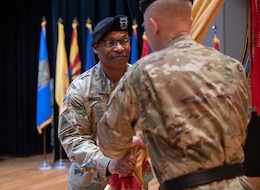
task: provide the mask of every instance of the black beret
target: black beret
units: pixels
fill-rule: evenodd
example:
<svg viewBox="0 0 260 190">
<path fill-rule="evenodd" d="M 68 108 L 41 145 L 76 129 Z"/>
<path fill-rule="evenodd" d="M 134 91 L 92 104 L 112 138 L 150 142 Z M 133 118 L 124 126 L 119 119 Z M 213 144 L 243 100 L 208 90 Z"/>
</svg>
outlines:
<svg viewBox="0 0 260 190">
<path fill-rule="evenodd" d="M 108 32 L 113 31 L 124 31 L 128 32 L 128 20 L 127 16 L 123 15 L 117 15 L 119 16 L 112 17 L 108 17 L 102 20 L 95 26 L 92 36 L 92 45 L 93 45 L 99 42 L 99 41 L 103 39 L 103 38 Z"/>
<path fill-rule="evenodd" d="M 149 5 L 151 4 L 155 1 L 157 0 L 140 0 L 139 3 L 139 8 L 143 15 L 144 13 L 147 8 L 147 7 L 151 6 Z M 189 0 L 192 4 L 193 4 L 193 0 Z"/>
</svg>

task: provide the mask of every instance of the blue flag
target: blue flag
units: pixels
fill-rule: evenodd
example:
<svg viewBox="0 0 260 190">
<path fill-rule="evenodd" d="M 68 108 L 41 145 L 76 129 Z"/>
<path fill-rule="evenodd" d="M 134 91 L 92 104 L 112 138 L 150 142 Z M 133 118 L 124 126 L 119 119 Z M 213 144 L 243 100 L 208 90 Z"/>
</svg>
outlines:
<svg viewBox="0 0 260 190">
<path fill-rule="evenodd" d="M 132 33 L 131 44 L 131 48 L 130 59 L 130 63 L 133 64 L 138 60 L 138 55 L 137 40 L 137 24 L 133 24 L 132 29 L 133 29 Z"/>
<path fill-rule="evenodd" d="M 87 31 L 86 44 L 86 53 L 85 66 L 84 71 L 88 70 L 89 69 L 92 67 L 96 64 L 95 55 L 92 49 L 92 25 L 90 24 L 90 20 L 88 19 L 86 26 Z"/>
<path fill-rule="evenodd" d="M 38 74 L 37 95 L 37 108 L 36 113 L 37 113 L 36 117 L 37 129 L 40 135 L 42 133 L 42 129 L 48 125 L 52 122 L 52 113 L 51 100 L 50 79 L 50 72 L 49 68 L 48 55 L 46 41 L 46 31 L 45 27 L 46 23 L 44 20 L 41 25 L 42 26 L 40 36 L 39 54 L 38 65 Z"/>
</svg>

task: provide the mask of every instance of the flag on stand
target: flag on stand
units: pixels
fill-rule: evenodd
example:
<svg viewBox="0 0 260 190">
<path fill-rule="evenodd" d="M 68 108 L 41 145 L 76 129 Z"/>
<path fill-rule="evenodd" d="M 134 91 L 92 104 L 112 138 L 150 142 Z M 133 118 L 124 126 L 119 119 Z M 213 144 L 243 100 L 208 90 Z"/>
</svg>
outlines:
<svg viewBox="0 0 260 190">
<path fill-rule="evenodd" d="M 138 55 L 137 40 L 137 29 L 138 25 L 136 24 L 136 20 L 133 21 L 132 30 L 131 46 L 130 61 L 130 63 L 133 64 L 138 60 Z"/>
<path fill-rule="evenodd" d="M 215 32 L 213 40 L 214 46 L 215 49 L 218 50 L 219 50 L 219 46 L 220 42 L 219 38 L 218 38 L 216 33 Z"/>
<path fill-rule="evenodd" d="M 55 85 L 55 100 L 60 109 L 61 109 L 62 103 L 63 103 L 63 99 L 65 95 L 70 82 L 69 83 L 68 64 L 67 55 L 65 45 L 65 39 L 64 26 L 62 23 L 61 19 L 59 19 L 58 26 L 58 42 L 57 46 L 56 65 Z"/>
<path fill-rule="evenodd" d="M 259 15 L 260 5 L 259 1 L 254 0 L 250 0 L 250 41 L 250 55 L 251 71 L 250 75 L 251 75 L 250 85 L 252 98 L 252 108 L 256 109 L 257 115 L 258 116 L 260 116 L 260 65 L 260 34 L 260 20 Z"/>
<path fill-rule="evenodd" d="M 151 53 L 151 49 L 148 42 L 147 37 L 145 33 L 145 31 L 142 36 L 143 43 L 142 44 L 142 51 L 141 58 Z"/>
<path fill-rule="evenodd" d="M 219 47 L 220 41 L 218 37 L 217 36 L 217 28 L 218 30 L 216 23 L 212 26 L 212 28 L 214 31 L 214 36 L 213 40 L 214 48 L 219 51 Z"/>
<path fill-rule="evenodd" d="M 44 18 L 41 24 L 41 27 L 39 51 L 38 68 L 38 74 L 37 95 L 37 104 L 36 117 L 37 129 L 39 134 L 42 134 L 42 129 L 48 125 L 51 124 L 52 120 L 52 113 L 51 100 L 50 79 L 50 71 L 49 67 L 48 56 L 46 40 L 46 22 Z"/>
<path fill-rule="evenodd" d="M 193 39 L 199 43 L 202 43 L 209 30 L 209 29 L 219 12 L 223 6 L 225 2 L 225 0 L 194 0 L 193 2 L 191 18 L 192 16 L 193 20 L 193 21 L 190 33 Z"/>
<path fill-rule="evenodd" d="M 71 81 L 75 79 L 75 78 L 81 74 L 81 62 L 79 49 L 78 42 L 78 38 L 77 29 L 78 23 L 76 19 L 74 19 L 72 25 L 71 46 L 70 44 L 70 55 L 69 59 L 70 63 L 69 68 L 70 69 Z"/>
<path fill-rule="evenodd" d="M 86 30 L 87 35 L 86 40 L 86 53 L 85 64 L 85 68 L 84 72 L 85 71 L 89 69 L 95 65 L 96 64 L 95 55 L 92 48 L 92 27 L 91 20 L 88 18 L 86 25 L 86 28 L 87 32 Z"/>
</svg>

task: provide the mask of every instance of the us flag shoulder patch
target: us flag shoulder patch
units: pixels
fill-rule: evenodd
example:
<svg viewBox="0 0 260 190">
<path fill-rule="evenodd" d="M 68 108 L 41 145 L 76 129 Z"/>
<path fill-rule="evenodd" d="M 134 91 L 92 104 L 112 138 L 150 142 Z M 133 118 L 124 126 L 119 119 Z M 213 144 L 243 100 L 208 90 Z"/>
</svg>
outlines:
<svg viewBox="0 0 260 190">
<path fill-rule="evenodd" d="M 65 101 L 60 108 L 59 113 L 60 116 L 62 113 L 68 109 L 67 103 Z"/>
</svg>

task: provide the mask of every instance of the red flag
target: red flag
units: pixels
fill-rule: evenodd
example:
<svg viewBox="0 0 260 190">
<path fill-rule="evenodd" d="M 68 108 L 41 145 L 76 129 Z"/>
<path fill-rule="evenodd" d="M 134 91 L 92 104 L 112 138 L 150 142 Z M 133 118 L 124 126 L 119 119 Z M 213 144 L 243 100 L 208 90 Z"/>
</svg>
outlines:
<svg viewBox="0 0 260 190">
<path fill-rule="evenodd" d="M 220 41 L 218 37 L 217 36 L 217 32 L 218 26 L 217 28 L 216 22 L 212 27 L 212 28 L 214 31 L 214 36 L 213 40 L 214 48 L 219 51 L 219 47 Z"/>
<path fill-rule="evenodd" d="M 81 62 L 79 50 L 78 43 L 78 38 L 77 29 L 78 23 L 76 19 L 75 18 L 72 24 L 72 34 L 71 39 L 70 52 L 70 56 L 69 58 L 70 62 L 70 66 L 69 66 L 71 74 L 71 80 L 74 80 L 77 76 L 81 74 Z"/>
<path fill-rule="evenodd" d="M 149 45 L 148 42 L 147 37 L 145 33 L 145 31 L 142 36 L 143 43 L 142 46 L 142 52 L 141 57 L 143 57 L 149 54 L 150 54 L 151 50 Z"/>
<path fill-rule="evenodd" d="M 215 32 L 213 40 L 214 46 L 215 49 L 218 50 L 219 50 L 220 41 Z"/>
<path fill-rule="evenodd" d="M 107 185 L 104 190 L 141 190 L 145 188 L 148 184 L 146 183 L 151 180 L 153 176 L 152 173 L 151 167 L 149 162 L 149 158 L 147 155 L 146 151 L 138 146 L 136 146 L 131 149 L 131 153 L 132 153 L 136 156 L 137 162 L 132 174 L 126 177 L 120 177 L 116 174 L 113 174 L 109 180 Z M 144 175 L 146 179 L 145 181 L 144 179 Z"/>
<path fill-rule="evenodd" d="M 259 1 L 251 0 L 250 3 L 250 20 L 250 52 L 251 72 L 251 83 L 250 85 L 252 97 L 252 108 L 256 108 L 257 114 L 259 117 L 260 115 L 260 65 L 260 42 L 259 44 L 260 38 L 260 20 L 258 12 L 260 9 L 260 5 Z"/>
</svg>

